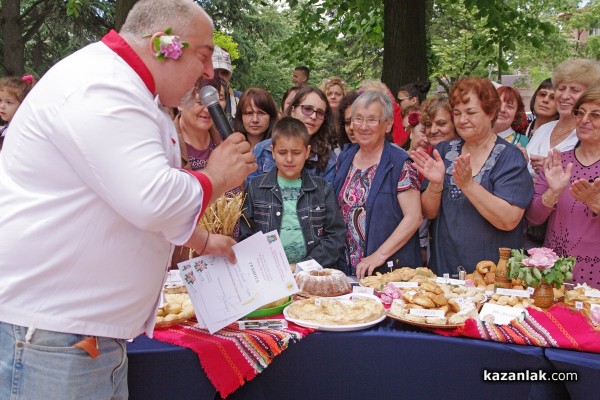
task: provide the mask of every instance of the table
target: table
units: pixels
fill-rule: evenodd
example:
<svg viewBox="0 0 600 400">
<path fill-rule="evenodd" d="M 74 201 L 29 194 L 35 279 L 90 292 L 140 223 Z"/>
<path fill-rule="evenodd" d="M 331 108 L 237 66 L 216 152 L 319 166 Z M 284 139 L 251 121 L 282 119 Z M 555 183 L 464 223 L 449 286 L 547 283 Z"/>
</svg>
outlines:
<svg viewBox="0 0 600 400">
<path fill-rule="evenodd" d="M 227 399 L 314 399 L 427 398 L 462 399 L 475 397 L 485 399 L 569 399 L 569 394 L 563 383 L 509 382 L 483 382 L 483 370 L 506 371 L 557 371 L 544 354 L 545 348 L 503 344 L 472 339 L 440 336 L 414 328 L 388 318 L 373 328 L 354 332 L 316 332 L 296 343 L 291 343 L 288 349 L 278 356 L 266 370 L 232 394 Z M 202 371 L 196 354 L 189 350 L 141 337 L 128 345 L 130 399 L 214 399 L 215 390 Z"/>
<path fill-rule="evenodd" d="M 568 381 L 564 382 L 572 400 L 586 400 L 598 398 L 598 382 L 600 382 L 600 354 L 580 352 L 569 350 L 547 348 L 544 353 L 546 357 L 558 372 L 577 372 L 578 376 L 578 382 Z"/>
</svg>

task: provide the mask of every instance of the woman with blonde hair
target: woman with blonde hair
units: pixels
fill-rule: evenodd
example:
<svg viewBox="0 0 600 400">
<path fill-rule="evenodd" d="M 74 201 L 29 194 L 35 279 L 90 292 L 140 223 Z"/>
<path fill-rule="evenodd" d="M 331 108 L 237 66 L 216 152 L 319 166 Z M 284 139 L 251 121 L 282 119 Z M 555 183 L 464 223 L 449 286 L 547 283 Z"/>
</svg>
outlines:
<svg viewBox="0 0 600 400">
<path fill-rule="evenodd" d="M 543 168 L 547 154 L 551 149 L 555 148 L 562 152 L 573 149 L 578 140 L 575 131 L 576 119 L 572 114 L 573 107 L 583 92 L 590 87 L 600 83 L 600 64 L 596 61 L 588 59 L 577 58 L 564 61 L 555 68 L 552 77 L 552 81 L 555 91 L 554 98 L 559 116 L 558 120 L 547 123 L 539 128 L 526 147 L 530 159 L 529 172 L 535 178 Z"/>
<path fill-rule="evenodd" d="M 534 197 L 526 213 L 527 220 L 533 225 L 548 224 L 544 243 L 544 247 L 552 248 L 560 256 L 576 256 L 576 263 L 573 273 L 573 280 L 578 283 L 585 283 L 596 287 L 600 287 L 600 256 L 598 250 L 600 246 L 600 175 L 600 86 L 594 86 L 583 93 L 573 107 L 572 114 L 576 122 L 576 134 L 579 144 L 573 149 L 560 153 L 556 148 L 547 153 L 542 171 L 536 181 Z"/>
</svg>

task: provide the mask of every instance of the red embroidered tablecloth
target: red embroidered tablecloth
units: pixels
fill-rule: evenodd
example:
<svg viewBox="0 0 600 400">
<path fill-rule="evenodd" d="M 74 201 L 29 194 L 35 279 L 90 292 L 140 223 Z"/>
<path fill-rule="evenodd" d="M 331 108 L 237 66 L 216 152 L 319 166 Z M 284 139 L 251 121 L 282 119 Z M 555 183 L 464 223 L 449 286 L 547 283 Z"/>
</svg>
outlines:
<svg viewBox="0 0 600 400">
<path fill-rule="evenodd" d="M 287 348 L 289 341 L 297 341 L 315 330 L 306 328 L 290 323 L 286 329 L 239 330 L 237 323 L 232 324 L 211 335 L 207 330 L 198 328 L 194 322 L 188 322 L 172 327 L 154 331 L 154 338 L 168 343 L 189 348 L 197 353 L 201 364 L 207 376 L 220 394 L 224 398 L 248 381 L 252 379 L 265 369 L 277 355 Z"/>
<path fill-rule="evenodd" d="M 523 320 L 513 320 L 509 325 L 498 325 L 482 321 L 478 319 L 468 319 L 464 326 L 452 330 L 434 329 L 436 333 L 447 336 L 462 336 L 493 341 L 547 347 L 561 348 L 600 353 L 600 332 L 596 330 L 585 315 L 572 310 L 564 304 L 556 304 L 544 312 L 531 308 L 527 308 L 528 314 Z"/>
</svg>

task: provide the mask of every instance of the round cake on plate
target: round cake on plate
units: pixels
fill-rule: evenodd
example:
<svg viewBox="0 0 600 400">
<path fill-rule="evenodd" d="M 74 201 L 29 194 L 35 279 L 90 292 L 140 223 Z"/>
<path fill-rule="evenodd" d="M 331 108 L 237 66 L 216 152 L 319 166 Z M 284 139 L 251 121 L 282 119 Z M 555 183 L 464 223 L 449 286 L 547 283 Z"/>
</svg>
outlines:
<svg viewBox="0 0 600 400">
<path fill-rule="evenodd" d="M 343 295 L 351 292 L 352 290 L 351 286 L 347 279 L 346 275 L 341 271 L 333 269 L 321 269 L 323 270 L 307 271 L 301 271 L 295 275 L 296 281 L 301 292 L 308 295 L 330 297 Z"/>
</svg>

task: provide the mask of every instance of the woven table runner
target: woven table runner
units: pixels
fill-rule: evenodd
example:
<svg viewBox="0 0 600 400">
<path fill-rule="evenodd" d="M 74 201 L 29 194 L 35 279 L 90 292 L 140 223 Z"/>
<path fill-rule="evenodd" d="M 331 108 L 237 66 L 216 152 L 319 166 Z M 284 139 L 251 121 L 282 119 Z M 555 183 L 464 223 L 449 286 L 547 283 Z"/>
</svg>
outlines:
<svg viewBox="0 0 600 400">
<path fill-rule="evenodd" d="M 265 369 L 272 361 L 278 355 L 287 347 L 290 341 L 298 341 L 315 330 L 306 328 L 290 323 L 286 329 L 273 329 L 239 330 L 237 323 L 233 323 L 211 335 L 207 330 L 198 328 L 194 322 L 190 321 L 165 329 L 155 330 L 154 339 L 176 345 L 189 348 L 198 354 L 201 365 L 207 376 L 223 399 L 248 381 L 252 379 Z"/>
<path fill-rule="evenodd" d="M 600 332 L 594 328 L 586 316 L 569 308 L 563 304 L 556 304 L 544 312 L 528 308 L 528 315 L 522 320 L 514 319 L 509 325 L 499 325 L 482 321 L 478 319 L 468 319 L 464 326 L 453 330 L 433 329 L 436 333 L 446 336 L 462 336 L 499 342 L 569 349 L 600 353 Z"/>
</svg>

